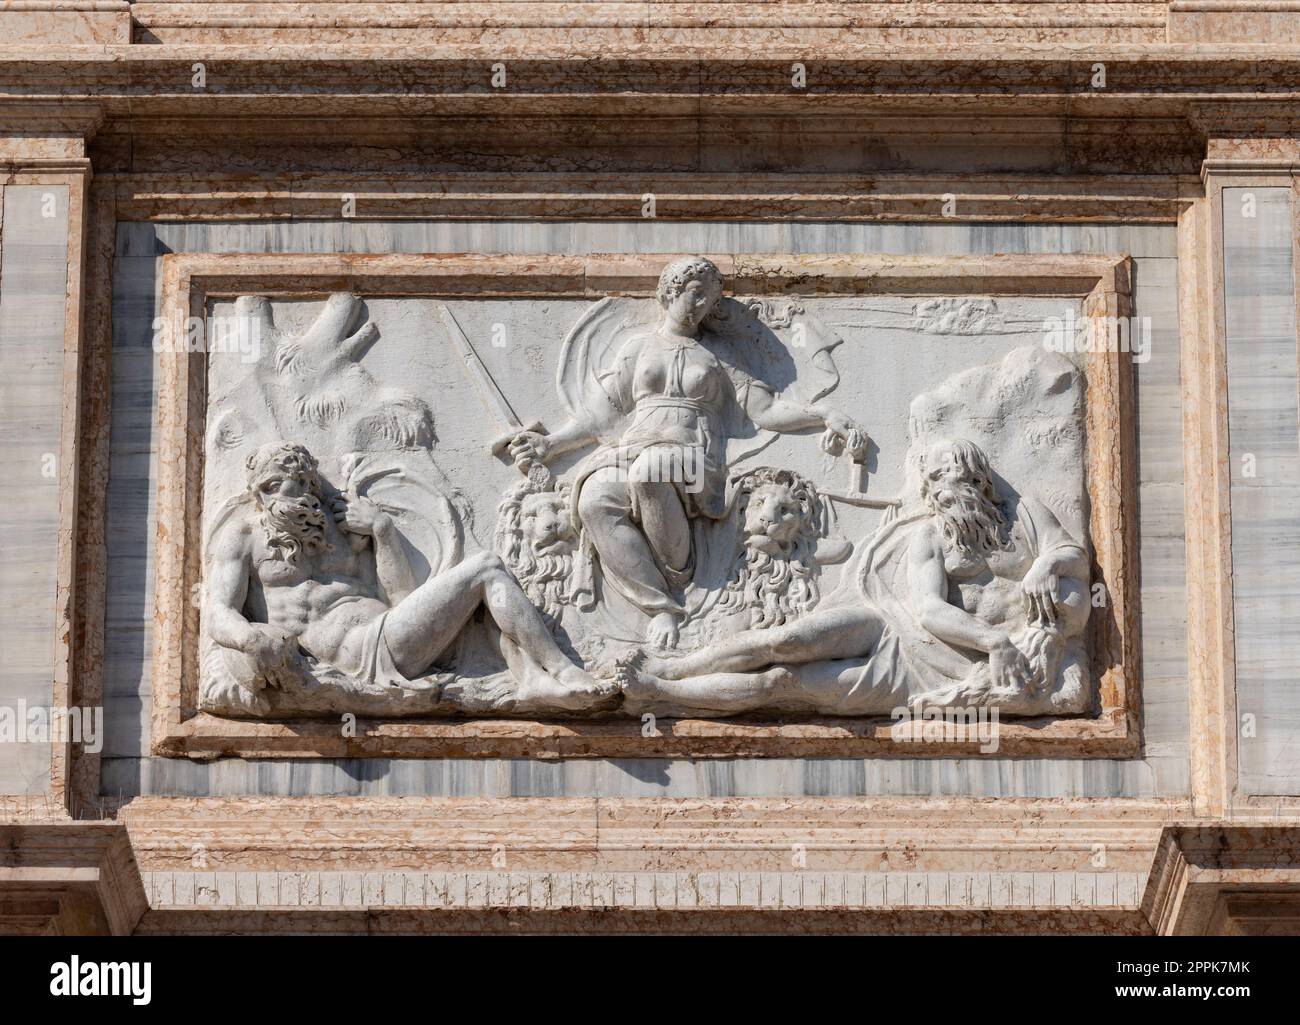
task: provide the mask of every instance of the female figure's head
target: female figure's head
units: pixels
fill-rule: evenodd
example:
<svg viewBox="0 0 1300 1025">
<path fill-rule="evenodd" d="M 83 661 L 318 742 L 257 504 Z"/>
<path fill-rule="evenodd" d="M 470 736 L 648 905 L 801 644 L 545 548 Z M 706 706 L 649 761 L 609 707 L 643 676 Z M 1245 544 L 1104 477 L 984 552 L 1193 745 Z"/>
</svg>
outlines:
<svg viewBox="0 0 1300 1025">
<path fill-rule="evenodd" d="M 665 311 L 665 326 L 673 333 L 696 338 L 704 320 L 715 310 L 723 291 L 723 277 L 717 266 L 703 257 L 685 257 L 669 263 L 660 276 L 656 297 Z"/>
</svg>

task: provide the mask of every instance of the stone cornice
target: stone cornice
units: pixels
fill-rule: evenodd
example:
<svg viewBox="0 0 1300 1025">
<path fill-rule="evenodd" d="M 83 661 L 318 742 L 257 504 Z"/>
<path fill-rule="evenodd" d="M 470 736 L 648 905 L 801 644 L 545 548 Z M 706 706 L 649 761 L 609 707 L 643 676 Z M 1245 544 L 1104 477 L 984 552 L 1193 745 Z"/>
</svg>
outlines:
<svg viewBox="0 0 1300 1025">
<path fill-rule="evenodd" d="M 69 100 L 29 100 L 11 97 L 0 99 L 0 131 L 14 133 L 60 135 L 77 135 L 87 138 L 92 137 L 104 121 L 104 111 L 100 105 Z"/>
<path fill-rule="evenodd" d="M 1122 216 L 1145 222 L 1175 222 L 1189 201 L 1185 188 L 1196 179 L 1130 176 L 1101 182 L 1089 177 L 925 174 L 875 175 L 783 174 L 762 176 L 732 173 L 657 173 L 636 178 L 608 172 L 516 174 L 471 172 L 435 176 L 390 174 L 358 181 L 357 176 L 312 174 L 218 175 L 170 174 L 100 175 L 114 194 L 117 213 L 122 219 L 155 221 L 305 219 L 337 216 L 343 194 L 355 197 L 355 220 L 468 219 L 497 217 L 626 219 L 639 217 L 646 192 L 656 195 L 658 219 L 707 219 L 889 221 L 944 220 L 942 195 L 950 190 L 958 201 L 961 219 L 987 221 L 1111 222 Z"/>
<path fill-rule="evenodd" d="M 104 111 L 98 104 L 75 101 L 25 101 L 0 98 L 0 169 L 7 173 L 21 171 L 37 173 L 89 173 L 90 163 L 86 156 L 86 146 L 104 122 Z"/>
<path fill-rule="evenodd" d="M 1142 912 L 1158 935 L 1198 935 L 1234 932 L 1231 911 L 1225 912 L 1224 899 L 1234 895 L 1244 897 L 1267 895 L 1280 906 L 1285 903 L 1293 920 L 1300 918 L 1300 910 L 1295 897 L 1295 887 L 1300 875 L 1300 831 L 1293 824 L 1242 822 L 1229 825 L 1192 823 L 1166 826 L 1161 835 L 1141 905 Z"/>
<path fill-rule="evenodd" d="M 147 908 L 147 901 L 126 828 L 122 824 L 106 822 L 0 824 L 0 934 L 126 935 L 132 932 Z"/>
<path fill-rule="evenodd" d="M 1057 931 L 1150 932 L 1138 906 L 1145 869 L 1162 823 L 1179 814 L 1179 802 L 809 798 L 740 799 L 136 798 L 121 809 L 152 893 L 152 908 L 140 931 L 205 931 L 222 926 L 253 932 L 268 927 L 256 917 L 271 908 L 295 929 L 490 930 L 504 911 L 540 931 L 677 929 L 731 931 Z"/>
<path fill-rule="evenodd" d="M 812 47 L 775 40 L 749 47 L 692 43 L 691 39 L 649 40 L 625 46 L 564 47 L 553 43 L 539 46 L 534 32 L 531 44 L 503 48 L 490 42 L 412 45 L 361 44 L 356 46 L 215 44 L 70 46 L 55 44 L 38 48 L 0 44 L 0 75 L 16 69 L 75 72 L 68 86 L 102 77 L 109 80 L 203 59 L 275 77 L 276 71 L 296 66 L 303 74 L 378 66 L 406 69 L 476 69 L 478 76 L 470 85 L 489 89 L 486 72 L 495 61 L 517 69 L 564 69 L 571 79 L 581 71 L 593 78 L 635 74 L 652 68 L 658 73 L 694 70 L 700 81 L 726 93 L 749 81 L 728 81 L 728 76 L 743 68 L 772 72 L 768 91 L 793 93 L 788 65 L 797 61 L 810 73 L 806 93 L 817 93 L 838 82 L 845 73 L 882 76 L 856 83 L 861 86 L 897 85 L 910 79 L 937 93 L 981 84 L 1007 91 L 1026 83 L 1053 91 L 1114 92 L 1129 84 L 1150 92 L 1163 88 L 1251 95 L 1264 91 L 1297 92 L 1297 79 L 1282 76 L 1300 66 L 1296 46 L 1230 46 L 1110 45 L 1017 47 L 1013 45 L 965 46 L 959 51 L 935 47 L 886 47 L 845 44 L 829 39 Z M 1099 90 L 1090 85 L 1096 63 L 1107 64 L 1108 74 L 1126 76 Z M 821 70 L 834 77 L 819 83 L 814 72 Z M 927 77 L 942 70 L 944 78 Z"/>
<path fill-rule="evenodd" d="M 1238 47 L 1188 52 L 1169 47 L 968 48 L 941 55 L 932 51 L 818 50 L 816 60 L 796 47 L 761 48 L 761 58 L 662 47 L 651 44 L 599 56 L 554 51 L 550 57 L 474 44 L 461 47 L 138 46 L 0 49 L 0 105 L 22 121 L 28 108 L 47 118 L 52 105 L 79 104 L 82 137 L 92 135 L 102 111 L 105 160 L 96 155 L 97 170 L 212 172 L 219 148 L 235 155 L 235 140 L 262 140 L 235 164 L 255 170 L 282 169 L 295 146 L 294 167 L 322 170 L 362 167 L 376 146 L 401 157 L 389 163 L 395 171 L 563 170 L 587 166 L 614 170 L 739 171 L 780 165 L 794 172 L 820 165 L 862 171 L 935 170 L 958 158 L 972 172 L 1187 174 L 1198 171 L 1207 139 L 1300 135 L 1300 55 L 1294 48 Z M 808 86 L 793 88 L 790 67 L 803 63 Z M 492 88 L 492 67 L 504 63 L 506 87 Z M 1097 65 L 1105 65 L 1106 88 L 1092 87 Z M 180 143 L 200 135 L 213 146 Z"/>
<path fill-rule="evenodd" d="M 210 46 L 0 47 L 0 100 L 30 102 L 78 100 L 101 103 L 109 117 L 178 115 L 319 113 L 323 115 L 502 116 L 531 110 L 576 115 L 590 111 L 596 100 L 607 117 L 639 110 L 657 115 L 699 113 L 701 98 L 720 114 L 759 111 L 800 116 L 856 115 L 869 111 L 904 114 L 1039 113 L 1072 117 L 1184 117 L 1200 102 L 1249 102 L 1255 116 L 1300 121 L 1300 57 L 1295 48 L 1239 47 L 1189 52 L 1170 47 L 998 48 L 966 47 L 957 55 L 929 51 L 819 50 L 764 45 L 753 57 L 734 47 L 719 51 L 649 45 L 613 50 L 544 52 L 469 44 L 447 47 Z M 803 65 L 807 86 L 793 87 L 790 70 L 795 62 Z M 493 64 L 504 64 L 505 86 L 492 87 Z M 1105 65 L 1105 87 L 1093 87 L 1097 65 Z M 195 64 L 203 64 L 203 83 L 194 85 Z"/>
</svg>

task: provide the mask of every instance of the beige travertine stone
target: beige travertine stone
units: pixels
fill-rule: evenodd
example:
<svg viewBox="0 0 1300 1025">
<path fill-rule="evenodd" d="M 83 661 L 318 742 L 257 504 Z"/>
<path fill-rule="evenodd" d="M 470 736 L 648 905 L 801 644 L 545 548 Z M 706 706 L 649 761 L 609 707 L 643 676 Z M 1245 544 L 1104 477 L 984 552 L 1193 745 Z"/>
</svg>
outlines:
<svg viewBox="0 0 1300 1025">
<path fill-rule="evenodd" d="M 618 220 L 638 216 L 646 193 L 655 195 L 657 220 L 695 219 L 818 220 L 913 223 L 944 220 L 942 192 L 952 190 L 957 200 L 960 218 L 991 222 L 1108 222 L 1120 217 L 1150 222 L 1172 221 L 1187 204 L 1179 181 L 1159 178 L 1002 178 L 978 175 L 906 176 L 891 174 L 846 177 L 808 174 L 795 176 L 707 175 L 649 175 L 632 182 L 625 175 L 554 173 L 540 176 L 496 173 L 450 173 L 435 179 L 395 176 L 388 179 L 320 175 L 207 177 L 157 174 L 101 175 L 96 179 L 113 184 L 118 215 L 122 220 L 183 221 L 214 218 L 224 221 L 298 219 L 335 216 L 343 194 L 356 196 L 355 220 L 454 220 L 490 216 L 549 218 L 579 217 Z"/>
<path fill-rule="evenodd" d="M 119 935 L 132 933 L 149 903 L 125 827 L 115 823 L 66 823 L 0 826 L 0 934 Z"/>
<path fill-rule="evenodd" d="M 47 45 L 55 40 L 64 45 L 126 44 L 131 42 L 132 30 L 131 5 L 128 0 L 11 0 L 0 11 L 0 31 L 7 44 L 17 46 Z"/>
<path fill-rule="evenodd" d="M 0 816 L 27 829 L 74 811 L 126 820 L 152 892 L 139 931 L 866 930 L 1166 932 L 1296 928 L 1281 895 L 1295 891 L 1293 833 L 1253 818 L 1267 814 L 1294 825 L 1300 799 L 1244 796 L 1237 787 L 1220 191 L 1225 183 L 1292 187 L 1297 166 L 1300 12 L 1290 0 L 954 4 L 729 4 L 702 17 L 687 5 L 598 4 L 579 15 L 554 4 L 279 4 L 19 0 L 0 12 L 0 93 L 6 112 L 0 155 L 9 182 L 70 184 L 93 212 L 71 267 L 86 261 L 84 314 L 69 339 L 68 395 L 81 427 L 64 441 L 65 522 L 61 538 L 61 622 L 50 634 L 72 666 L 62 685 L 71 701 L 101 701 L 113 237 L 116 221 L 226 222 L 336 217 L 340 193 L 358 196 L 358 219 L 637 218 L 642 193 L 657 194 L 661 219 L 943 221 L 942 196 L 957 195 L 956 223 L 1178 223 L 1192 788 L 1186 800 L 995 802 L 950 800 L 645 803 L 532 798 L 524 815 L 514 802 L 305 801 L 102 800 L 94 755 L 57 762 L 50 801 L 5 800 Z M 873 753 L 870 739 L 811 734 L 801 727 L 760 727 L 739 738 L 723 724 L 697 723 L 661 750 L 703 752 Z M 1139 679 L 1111 691 L 1112 719 L 1089 736 L 1026 737 L 1034 755 L 1131 753 L 1138 738 Z M 1099 452 L 1122 498 L 1093 527 L 1114 535 L 1110 558 L 1135 559 L 1131 463 Z M 359 278 L 345 260 L 314 259 L 284 286 L 409 288 L 399 269 Z M 610 741 L 556 731 L 525 739 L 518 750 L 583 755 Z M 205 753 L 317 744 L 309 733 L 296 737 L 235 736 L 212 741 Z M 504 749 L 510 725 L 436 741 L 464 754 Z M 429 740 L 396 732 L 350 753 L 427 749 Z M 205 836 L 225 862 L 197 870 L 185 837 Z M 492 842 L 523 841 L 519 864 L 491 867 Z M 645 289 L 646 279 L 602 268 L 599 288 Z M 1243 866 L 1204 864 L 1223 846 L 1254 852 Z M 494 61 L 506 61 L 512 87 L 495 94 L 487 81 Z M 809 840 L 809 869 L 791 871 L 788 845 Z M 1134 630 L 1109 638 L 1136 672 Z M 183 543 L 169 555 L 173 584 L 187 572 Z M 1104 873 L 1086 864 L 1096 842 L 1112 853 Z M 805 63 L 808 89 L 791 89 L 791 63 Z M 268 275 L 274 262 L 244 257 L 251 274 Z M 208 68 L 206 89 L 190 85 L 196 60 Z M 1095 424 L 1104 431 L 1124 417 L 1102 408 Z M 875 860 L 866 868 L 848 860 L 859 843 Z M 1125 289 L 1115 288 L 1096 308 L 1116 310 Z M 1094 63 L 1106 64 L 1108 87 L 1093 88 Z"/>
<path fill-rule="evenodd" d="M 1203 44 L 1229 37 L 1238 39 L 1279 44 L 1300 42 L 1300 6 L 1289 0 L 1169 0 L 1167 38 L 1172 43 Z"/>
<path fill-rule="evenodd" d="M 1299 837 L 1294 826 L 1247 823 L 1226 826 L 1206 825 L 1172 825 L 1163 831 L 1142 903 L 1142 911 L 1159 935 L 1180 935 L 1269 933 L 1294 935 L 1300 910 L 1295 887 L 1300 870 L 1297 859 Z"/>
</svg>

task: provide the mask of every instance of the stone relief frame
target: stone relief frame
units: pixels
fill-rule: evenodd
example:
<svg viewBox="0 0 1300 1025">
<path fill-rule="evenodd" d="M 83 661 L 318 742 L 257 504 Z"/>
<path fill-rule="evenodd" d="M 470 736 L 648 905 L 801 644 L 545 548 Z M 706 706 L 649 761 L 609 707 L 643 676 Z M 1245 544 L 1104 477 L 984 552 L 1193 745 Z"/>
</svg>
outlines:
<svg viewBox="0 0 1300 1025">
<path fill-rule="evenodd" d="M 197 712 L 199 613 L 190 597 L 201 578 L 200 534 L 206 404 L 206 354 L 162 346 L 158 420 L 159 462 L 152 753 L 165 756 L 316 757 L 979 757 L 977 742 L 899 744 L 890 737 L 891 719 L 802 719 L 794 721 L 659 720 L 659 736 L 643 737 L 638 721 L 432 720 L 358 720 L 356 737 L 346 739 L 333 721 L 266 722 L 234 721 Z M 579 297 L 652 294 L 663 262 L 679 254 L 637 256 L 309 255 L 193 255 L 165 256 L 162 287 L 164 332 L 205 313 L 209 301 L 254 292 L 274 297 L 310 297 L 346 289 L 367 296 Z M 1093 615 L 1090 625 L 1093 656 L 1106 667 L 1098 679 L 1099 714 L 1089 718 L 1035 718 L 1003 723 L 997 756 L 1133 757 L 1140 748 L 1134 387 L 1132 365 L 1126 352 L 1093 352 L 1087 359 L 1087 480 L 1095 580 L 1105 581 L 1110 603 L 1105 615 Z M 912 257 L 834 254 L 712 257 L 738 293 L 799 295 L 924 294 L 1056 295 L 1081 298 L 1088 318 L 1115 318 L 1131 314 L 1131 278 L 1128 258 L 1109 256 Z"/>
</svg>

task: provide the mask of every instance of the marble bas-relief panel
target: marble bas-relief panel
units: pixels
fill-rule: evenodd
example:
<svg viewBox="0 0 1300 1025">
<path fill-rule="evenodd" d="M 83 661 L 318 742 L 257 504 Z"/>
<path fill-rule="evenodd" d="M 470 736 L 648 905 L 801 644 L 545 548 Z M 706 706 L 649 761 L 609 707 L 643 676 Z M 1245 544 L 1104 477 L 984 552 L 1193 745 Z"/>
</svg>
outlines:
<svg viewBox="0 0 1300 1025">
<path fill-rule="evenodd" d="M 1097 694 L 1087 639 L 1091 597 L 1084 358 L 1043 344 L 1050 324 L 1083 324 L 1080 300 L 1053 296 L 734 296 L 712 262 L 690 257 L 665 265 L 655 296 L 590 299 L 389 297 L 265 298 L 253 294 L 209 302 L 198 709 L 217 716 L 264 720 L 326 716 L 417 717 L 882 716 L 902 706 L 996 706 L 1002 715 L 1059 716 L 1090 712 Z"/>
</svg>

